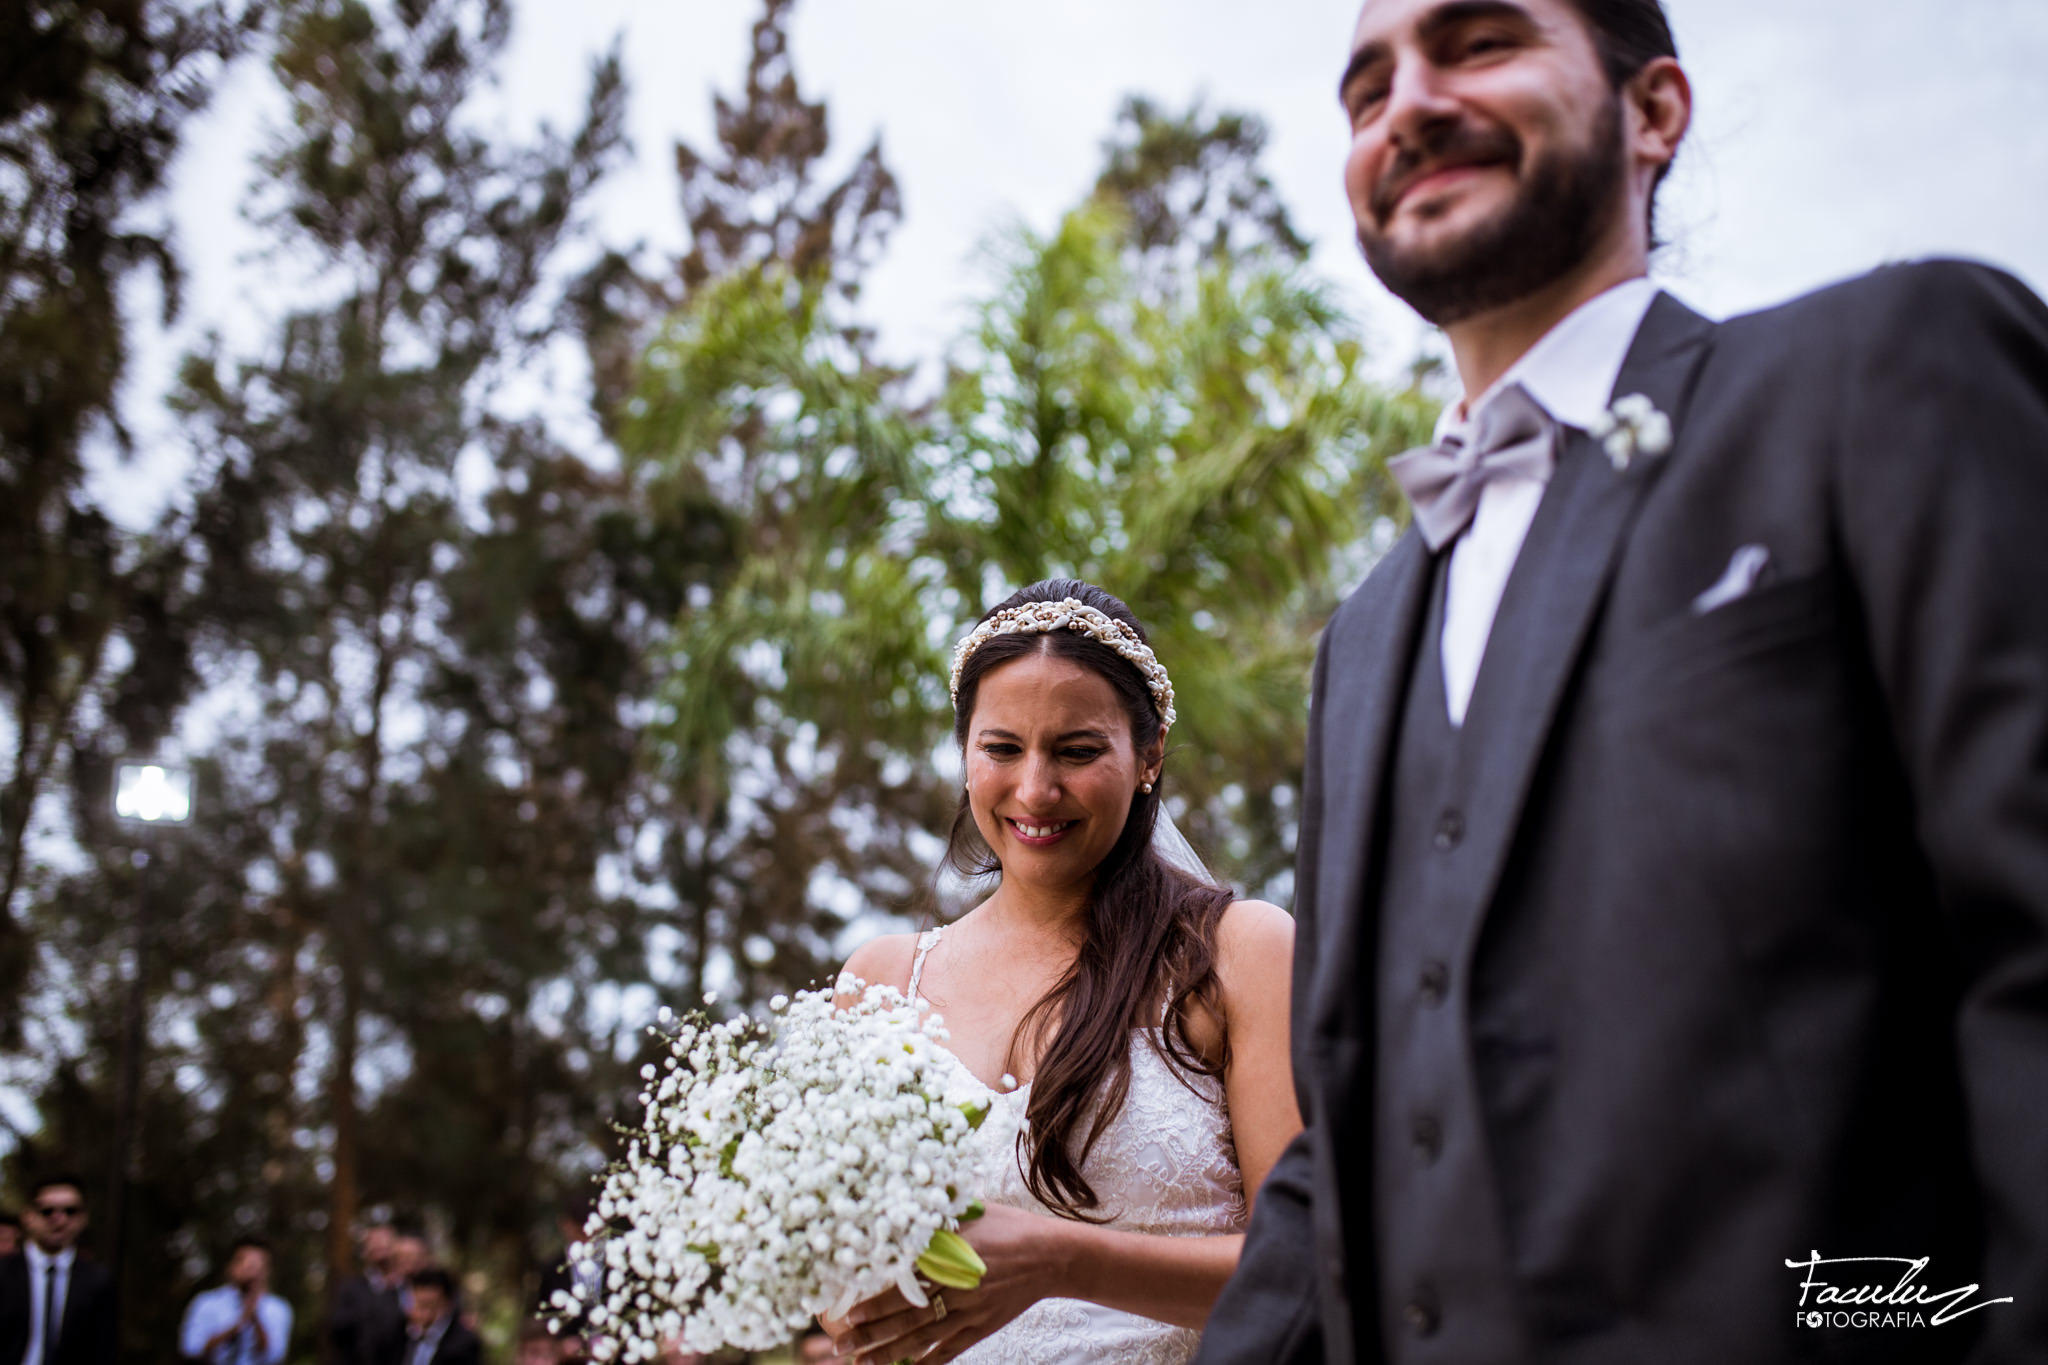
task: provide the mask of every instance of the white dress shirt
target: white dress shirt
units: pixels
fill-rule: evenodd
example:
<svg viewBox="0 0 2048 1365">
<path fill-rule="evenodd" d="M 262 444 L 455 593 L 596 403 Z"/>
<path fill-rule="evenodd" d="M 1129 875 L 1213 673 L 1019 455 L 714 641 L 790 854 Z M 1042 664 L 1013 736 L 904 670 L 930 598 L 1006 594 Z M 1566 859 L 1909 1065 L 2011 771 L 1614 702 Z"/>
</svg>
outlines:
<svg viewBox="0 0 2048 1365">
<path fill-rule="evenodd" d="M 75 1247 L 67 1247 L 53 1257 L 31 1239 L 24 1248 L 30 1279 L 30 1330 L 22 1365 L 42 1365 L 45 1334 L 52 1328 L 44 1322 L 44 1302 L 47 1269 L 54 1265 L 56 1272 L 54 1284 L 50 1289 L 52 1311 L 56 1324 L 61 1325 L 68 1296 L 69 1278 L 76 1255 Z M 56 1336 L 61 1343 L 61 1331 Z"/>
<path fill-rule="evenodd" d="M 408 1365 L 430 1365 L 454 1316 L 452 1310 L 438 1318 L 423 1331 L 415 1335 L 408 1333 Z"/>
<path fill-rule="evenodd" d="M 1471 419 L 1495 393 L 1517 382 L 1558 423 L 1583 430 L 1608 409 L 1619 370 L 1658 288 L 1649 278 L 1637 278 L 1616 286 L 1586 302 L 1553 327 L 1478 398 L 1446 409 L 1435 430 L 1438 442 L 1453 432 L 1465 435 Z M 1451 546 L 1441 642 L 1441 660 L 1448 714 L 1453 725 L 1462 725 L 1502 594 L 1545 489 L 1545 479 L 1503 475 L 1482 486 L 1471 523 Z"/>
</svg>

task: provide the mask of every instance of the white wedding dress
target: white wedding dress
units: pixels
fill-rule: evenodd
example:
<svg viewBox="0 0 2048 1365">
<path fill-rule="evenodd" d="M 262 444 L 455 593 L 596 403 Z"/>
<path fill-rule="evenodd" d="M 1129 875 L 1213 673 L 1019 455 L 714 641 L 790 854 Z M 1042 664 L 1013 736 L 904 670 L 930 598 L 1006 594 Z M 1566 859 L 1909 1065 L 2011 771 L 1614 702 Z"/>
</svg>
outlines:
<svg viewBox="0 0 2048 1365">
<path fill-rule="evenodd" d="M 1084 1172 L 1113 1228 L 1156 1235 L 1197 1236 L 1244 1231 L 1248 1215 L 1221 1083 L 1199 1075 L 1184 1083 L 1143 1034 L 1132 1035 L 1130 1087 L 1123 1107 L 1091 1151 Z M 1081 1300 L 1058 1298 L 1039 1301 L 1002 1329 L 956 1358 L 965 1365 L 1080 1365 L 1101 1362 L 1135 1365 L 1181 1365 L 1195 1354 L 1199 1333 Z M 975 1136 L 984 1148 L 989 1186 L 983 1199 L 1041 1213 L 1049 1211 L 1028 1190 L 1019 1167 L 1016 1138 L 1023 1126 L 1029 1085 L 1007 1092 L 991 1092 L 992 1111 Z M 918 939 L 908 992 L 915 999 L 926 957 L 943 932 L 933 928 Z"/>
</svg>

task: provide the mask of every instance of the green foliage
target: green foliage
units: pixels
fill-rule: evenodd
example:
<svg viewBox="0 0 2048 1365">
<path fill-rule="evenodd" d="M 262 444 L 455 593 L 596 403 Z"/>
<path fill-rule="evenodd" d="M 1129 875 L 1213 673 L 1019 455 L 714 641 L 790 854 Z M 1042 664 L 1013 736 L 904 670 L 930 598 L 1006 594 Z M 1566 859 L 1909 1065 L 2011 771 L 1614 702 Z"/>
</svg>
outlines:
<svg viewBox="0 0 2048 1365">
<path fill-rule="evenodd" d="M 153 271 L 168 315 L 178 303 L 179 274 L 162 226 L 148 216 L 187 119 L 205 103 L 211 75 L 239 43 L 246 20 L 224 4 L 25 2 L 0 11 L 0 679 L 13 729 L 4 785 L 0 785 L 0 1040 L 18 1039 L 20 992 L 32 958 L 16 914 L 16 900 L 31 873 L 27 840 L 40 797 L 64 776 L 69 737 L 107 684 L 108 661 L 133 613 L 151 610 L 113 525 L 83 494 L 85 445 L 96 431 L 126 443 L 114 402 L 129 350 L 118 290 L 132 275 Z M 133 742 L 148 744 L 159 734 L 146 726 Z M 123 718 L 151 720 L 129 707 Z"/>
<path fill-rule="evenodd" d="M 1167 289 L 1145 276 L 1144 243 L 1121 204 L 1100 198 L 1069 215 L 1050 238 L 1012 233 L 978 330 L 956 365 L 940 406 L 932 547 L 947 563 L 963 619 L 1020 584 L 1051 576 L 1082 576 L 1122 596 L 1146 624 L 1180 694 L 1172 789 L 1189 803 L 1191 833 L 1226 873 L 1253 887 L 1283 886 L 1292 851 L 1285 806 L 1297 784 L 1312 643 L 1346 582 L 1347 553 L 1394 504 L 1382 457 L 1413 443 L 1431 415 L 1420 399 L 1390 399 L 1363 376 L 1361 345 L 1324 295 L 1278 252 L 1212 255 L 1186 268 Z"/>
<path fill-rule="evenodd" d="M 745 1001 L 815 980 L 866 932 L 929 910 L 940 839 L 953 817 L 946 651 L 984 607 L 1028 580 L 1071 572 L 1124 596 L 1148 624 L 1182 698 L 1168 785 L 1196 842 L 1246 888 L 1284 900 L 1312 640 L 1395 516 L 1382 458 L 1427 434 L 1428 401 L 1369 381 L 1359 340 L 1305 268 L 1306 250 L 1258 161 L 1265 133 L 1250 116 L 1126 104 L 1092 195 L 1044 236 L 1014 230 L 996 241 L 981 312 L 935 387 L 882 362 L 856 311 L 862 278 L 901 211 L 878 141 L 836 164 L 824 105 L 803 98 L 787 50 L 792 0 L 766 0 L 742 89 L 715 102 L 715 141 L 674 150 L 689 248 L 657 270 L 618 252 L 564 283 L 590 192 L 619 149 L 624 97 L 615 58 L 598 63 L 580 126 L 521 145 L 479 129 L 472 108 L 508 41 L 510 0 L 277 0 L 264 38 L 288 111 L 257 166 L 275 329 L 245 354 L 210 341 L 183 366 L 175 407 L 196 458 L 190 492 L 149 536 L 119 534 L 84 493 L 82 443 L 118 428 L 114 386 L 126 345 L 119 282 L 169 260 L 144 208 L 206 77 L 249 29 L 242 10 L 31 0 L 29 21 L 0 20 L 0 159 L 0 279 L 0 676 L 17 751 L 0 804 L 6 886 L 0 956 L 0 1041 L 32 1091 L 40 1128 L 16 1135 L 10 1180 L 52 1163 L 108 1171 L 132 931 L 147 906 L 149 1002 L 123 1322 L 131 1355 L 166 1358 L 177 1312 L 237 1232 L 268 1233 L 307 1357 L 352 1224 L 365 1208 L 423 1217 L 456 1267 L 486 1276 L 485 1322 L 508 1324 L 549 1252 L 555 1203 L 599 1165 L 654 1003 L 721 988 Z M 583 329 L 597 414 L 622 467 L 578 457 L 508 400 L 567 316 Z M 116 757 L 168 737 L 198 754 L 201 819 L 141 847 L 103 809 Z M 39 793 L 46 801 L 72 856 L 39 866 L 21 854 Z"/>
</svg>

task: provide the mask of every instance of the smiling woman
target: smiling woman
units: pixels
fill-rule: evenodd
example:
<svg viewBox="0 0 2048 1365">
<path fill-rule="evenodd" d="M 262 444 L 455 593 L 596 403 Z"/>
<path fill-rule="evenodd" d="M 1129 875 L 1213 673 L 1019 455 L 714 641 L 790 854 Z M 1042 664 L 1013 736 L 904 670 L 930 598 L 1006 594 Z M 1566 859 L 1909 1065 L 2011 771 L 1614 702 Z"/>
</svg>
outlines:
<svg viewBox="0 0 2048 1365">
<path fill-rule="evenodd" d="M 934 1295 L 930 1307 L 910 1307 L 894 1292 L 855 1308 L 834 1334 L 863 1360 L 1182 1361 L 1192 1354 L 1210 1305 L 1238 1259 L 1252 1195 L 1299 1126 L 1286 1060 L 1292 921 L 1274 905 L 1243 900 L 1161 855 L 1156 845 L 1167 734 L 1175 718 L 1172 685 L 1137 620 L 1117 598 L 1085 582 L 1053 579 L 1024 589 L 988 613 L 957 649 L 952 688 L 966 777 L 947 858 L 957 872 L 1000 875 L 996 891 L 945 930 L 879 939 L 856 951 L 847 968 L 866 981 L 902 985 L 944 1013 L 954 1053 L 987 1087 L 1000 1118 L 983 1131 L 1016 1148 L 988 1214 L 965 1229 L 990 1269 L 979 1289 Z"/>
</svg>

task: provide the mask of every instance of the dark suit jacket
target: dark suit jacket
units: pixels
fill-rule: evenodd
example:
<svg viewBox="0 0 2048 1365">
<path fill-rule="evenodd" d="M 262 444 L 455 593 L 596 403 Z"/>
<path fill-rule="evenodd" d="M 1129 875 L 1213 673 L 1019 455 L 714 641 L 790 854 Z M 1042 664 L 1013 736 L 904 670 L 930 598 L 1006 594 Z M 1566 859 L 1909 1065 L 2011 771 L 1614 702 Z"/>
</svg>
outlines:
<svg viewBox="0 0 2048 1365">
<path fill-rule="evenodd" d="M 114 1365 L 118 1339 L 114 1284 L 110 1271 L 80 1255 L 73 1262 L 53 1365 Z M 0 1365 L 22 1365 L 30 1333 L 30 1274 L 25 1253 L 0 1258 Z"/>
<path fill-rule="evenodd" d="M 481 1365 L 482 1355 L 480 1340 L 476 1333 L 462 1323 L 459 1317 L 449 1323 L 431 1358 L 431 1365 Z M 411 1342 L 408 1338 L 405 1358 L 407 1365 L 411 1365 Z"/>
<path fill-rule="evenodd" d="M 327 1329 L 337 1365 L 399 1365 L 406 1338 L 406 1319 L 396 1288 L 379 1291 L 373 1288 L 367 1277 L 359 1274 L 343 1281 L 335 1292 Z"/>
<path fill-rule="evenodd" d="M 1676 426 L 1672 449 L 1617 472 L 1589 436 L 1570 434 L 1530 535 L 1573 547 L 1556 572 L 1510 580 L 1476 686 L 1507 722 L 1480 761 L 1456 883 L 1484 917 L 1466 979 L 1475 1077 L 1517 1309 L 1532 1356 L 1548 1362 L 1756 1365 L 1814 1359 L 2048 1361 L 2048 308 L 2013 279 L 1980 267 L 1939 262 L 1890 270 L 1718 326 L 1660 296 L 1639 331 L 1614 392 L 1648 394 Z M 1369 862 L 1404 684 L 1431 582 L 1431 555 L 1411 532 L 1334 617 L 1317 657 L 1297 883 L 1293 1053 L 1306 1129 L 1262 1190 L 1241 1269 L 1210 1318 L 1202 1362 L 1379 1359 L 1372 1195 L 1374 926 Z M 2014 1297 L 1938 1327 L 1836 1331 L 1802 1323 L 1799 1259 L 1931 1256 L 1919 1284 Z M 1744 545 L 1764 545 L 1770 566 L 1750 594 L 1702 614 L 1691 606 Z"/>
</svg>

